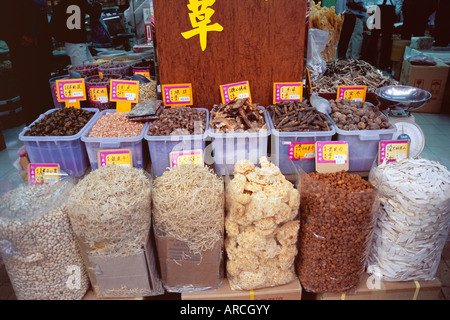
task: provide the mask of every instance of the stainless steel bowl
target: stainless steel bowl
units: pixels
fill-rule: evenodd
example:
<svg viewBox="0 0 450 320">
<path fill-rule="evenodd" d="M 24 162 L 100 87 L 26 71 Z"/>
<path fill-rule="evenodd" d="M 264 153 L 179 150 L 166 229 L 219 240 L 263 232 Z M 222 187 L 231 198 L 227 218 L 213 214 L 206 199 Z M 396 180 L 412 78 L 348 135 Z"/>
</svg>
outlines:
<svg viewBox="0 0 450 320">
<path fill-rule="evenodd" d="M 388 108 L 393 111 L 403 111 L 408 112 L 416 110 L 422 107 L 430 100 L 432 95 L 427 91 L 422 89 L 410 86 L 396 85 L 392 85 L 379 88 L 374 92 L 378 100 L 383 107 Z"/>
</svg>

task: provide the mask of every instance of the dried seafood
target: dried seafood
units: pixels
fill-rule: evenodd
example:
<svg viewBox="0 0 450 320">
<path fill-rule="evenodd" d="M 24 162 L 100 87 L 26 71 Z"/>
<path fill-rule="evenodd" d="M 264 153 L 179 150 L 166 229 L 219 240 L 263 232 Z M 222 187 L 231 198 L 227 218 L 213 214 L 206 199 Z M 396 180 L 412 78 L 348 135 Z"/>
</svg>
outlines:
<svg viewBox="0 0 450 320">
<path fill-rule="evenodd" d="M 237 99 L 225 104 L 214 105 L 211 112 L 211 118 L 210 125 L 213 131 L 218 133 L 235 132 L 247 132 L 245 131 L 260 132 L 267 131 L 267 126 L 263 115 L 265 110 L 258 108 L 257 104 L 253 104 L 247 99 Z"/>
<path fill-rule="evenodd" d="M 278 103 L 274 105 L 270 105 L 267 109 L 273 122 L 274 128 L 281 132 L 293 132 L 330 131 L 331 129 L 328 123 L 326 115 L 318 111 L 306 102 L 291 101 L 287 102 Z"/>
<path fill-rule="evenodd" d="M 327 69 L 324 75 L 318 80 L 311 84 L 312 86 L 312 91 L 316 93 L 332 93 L 337 92 L 338 86 L 355 85 L 367 85 L 367 92 L 373 92 L 380 87 L 397 84 L 396 81 L 387 76 L 384 76 L 382 72 L 363 60 L 345 59 L 338 59 L 340 60 L 335 60 L 327 64 Z"/>
<path fill-rule="evenodd" d="M 436 162 L 424 159 L 406 159 L 397 162 L 383 163 L 372 170 L 369 179 L 379 191 L 381 205 L 379 213 L 370 255 L 368 261 L 368 271 L 381 280 L 390 281 L 432 280 L 436 273 L 443 247 L 447 238 L 450 219 L 450 173 L 446 167 Z"/>
<path fill-rule="evenodd" d="M 296 243 L 299 226 L 298 213 L 300 202 L 300 196 L 298 190 L 281 173 L 278 167 L 271 163 L 263 156 L 260 160 L 260 169 L 247 160 L 240 160 L 235 165 L 234 177 L 228 184 L 226 188 L 226 203 L 227 215 L 225 221 L 226 236 L 225 245 L 227 256 L 227 275 L 231 288 L 246 290 L 275 286 L 287 283 L 295 279 L 294 260 L 297 253 Z"/>
</svg>

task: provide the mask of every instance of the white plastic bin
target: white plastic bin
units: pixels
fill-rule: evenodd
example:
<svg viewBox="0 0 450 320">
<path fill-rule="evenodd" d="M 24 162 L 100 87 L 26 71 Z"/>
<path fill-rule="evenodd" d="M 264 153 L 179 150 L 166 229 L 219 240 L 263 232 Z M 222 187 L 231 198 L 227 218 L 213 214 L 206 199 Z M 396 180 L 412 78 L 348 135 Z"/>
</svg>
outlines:
<svg viewBox="0 0 450 320">
<path fill-rule="evenodd" d="M 198 108 L 196 109 L 206 111 L 206 122 L 205 133 L 198 135 L 181 135 L 159 136 L 152 136 L 148 134 L 148 127 L 143 139 L 147 140 L 151 161 L 152 171 L 155 176 L 161 176 L 167 169 L 171 167 L 170 158 L 170 154 L 173 152 L 189 152 L 199 150 L 201 150 L 203 154 L 203 159 L 205 159 L 205 148 L 209 125 L 209 110 L 202 108 Z"/>
<path fill-rule="evenodd" d="M 392 140 L 393 135 L 396 131 L 395 125 L 390 121 L 388 122 L 392 125 L 392 129 L 368 130 L 342 130 L 336 127 L 337 139 L 339 141 L 347 141 L 348 145 L 349 159 L 349 172 L 363 172 L 370 171 L 374 161 L 378 157 L 379 142 L 383 140 Z"/>
<path fill-rule="evenodd" d="M 267 156 L 268 142 L 270 132 L 269 117 L 268 112 L 264 112 L 264 118 L 267 125 L 267 131 L 263 132 L 228 133 L 214 133 L 212 129 L 209 129 L 209 136 L 211 137 L 215 172 L 219 175 L 227 175 L 233 173 L 235 163 L 240 160 L 248 160 L 254 164 L 258 164 L 260 157 Z M 259 106 L 260 109 L 265 110 L 264 107 Z"/>
<path fill-rule="evenodd" d="M 300 167 L 307 173 L 315 171 L 315 159 L 305 160 L 298 160 L 292 161 L 295 167 L 293 167 L 289 158 L 289 151 L 291 143 L 298 142 L 331 141 L 336 132 L 335 126 L 330 118 L 328 117 L 331 130 L 329 131 L 303 132 L 281 132 L 275 129 L 271 117 L 269 116 L 269 122 L 271 133 L 271 159 L 280 169 L 283 174 L 295 174 L 297 169 Z"/>
<path fill-rule="evenodd" d="M 143 140 L 144 136 L 148 130 L 149 124 L 146 122 L 139 136 L 133 137 L 89 137 L 89 134 L 92 128 L 99 119 L 102 116 L 108 113 L 115 113 L 116 109 L 107 109 L 99 113 L 90 128 L 84 132 L 81 138 L 85 145 L 92 170 L 96 170 L 99 166 L 98 161 L 98 151 L 102 150 L 115 149 L 125 150 L 127 149 L 131 150 L 133 167 L 146 169 L 145 168 L 148 161 L 147 150 L 144 149 Z"/>
<path fill-rule="evenodd" d="M 60 166 L 60 170 L 72 176 L 80 177 L 84 174 L 89 165 L 85 145 L 81 140 L 81 137 L 87 129 L 88 131 L 95 121 L 95 119 L 99 112 L 97 108 L 83 108 L 83 110 L 95 112 L 94 116 L 88 122 L 77 134 L 70 136 L 24 136 L 25 132 L 31 130 L 30 127 L 36 123 L 47 114 L 49 114 L 59 109 L 59 108 L 48 110 L 32 123 L 29 127 L 25 127 L 19 135 L 19 140 L 23 142 L 31 163 L 58 163 Z"/>
</svg>

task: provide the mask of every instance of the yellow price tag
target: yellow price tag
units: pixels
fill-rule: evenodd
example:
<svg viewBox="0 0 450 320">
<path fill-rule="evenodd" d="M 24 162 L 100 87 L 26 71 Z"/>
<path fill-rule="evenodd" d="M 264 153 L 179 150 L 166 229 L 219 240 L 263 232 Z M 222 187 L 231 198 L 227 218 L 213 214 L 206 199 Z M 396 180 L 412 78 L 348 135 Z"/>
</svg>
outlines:
<svg viewBox="0 0 450 320">
<path fill-rule="evenodd" d="M 60 168 L 59 164 L 50 164 L 30 163 L 28 167 L 29 184 L 46 184 L 51 183 L 58 182 L 60 177 Z"/>
<path fill-rule="evenodd" d="M 315 158 L 315 142 L 292 142 L 289 147 L 289 155 L 288 159 L 293 161 L 302 160 L 310 160 Z"/>
<path fill-rule="evenodd" d="M 98 86 L 99 87 L 90 87 L 89 90 L 89 101 L 95 103 L 107 103 L 108 101 L 108 93 L 107 88 L 106 86 L 102 87 Z"/>
<path fill-rule="evenodd" d="M 409 156 L 409 140 L 393 140 L 391 141 L 380 141 L 379 146 L 379 154 L 378 158 L 379 160 L 379 164 L 385 160 L 388 162 L 394 162 L 398 160 L 407 159 Z"/>
<path fill-rule="evenodd" d="M 367 90 L 367 86 L 338 86 L 337 98 L 345 99 L 358 101 L 365 102 Z"/>
<path fill-rule="evenodd" d="M 151 80 L 150 76 L 150 72 L 148 71 L 134 71 L 134 75 L 141 75 L 145 77 L 149 80 Z"/>
<path fill-rule="evenodd" d="M 303 91 L 303 83 L 300 82 L 296 83 L 290 83 L 285 82 L 281 83 L 274 83 L 274 89 L 273 98 L 274 104 L 285 101 L 302 101 Z"/>
<path fill-rule="evenodd" d="M 98 151 L 98 163 L 99 167 L 103 167 L 107 165 L 116 165 L 121 166 L 132 167 L 133 164 L 132 159 L 132 153 L 130 149 L 112 149 L 108 150 L 102 150 Z"/>
<path fill-rule="evenodd" d="M 248 81 L 242 81 L 244 82 L 232 83 L 233 84 L 220 85 L 220 89 L 221 93 L 222 101 L 225 104 L 237 99 L 241 99 L 245 98 L 250 100 L 251 103 L 251 99 L 250 86 Z"/>
<path fill-rule="evenodd" d="M 162 85 L 163 100 L 165 106 L 180 106 L 193 105 L 193 99 L 192 86 L 189 82 L 185 84 L 174 84 Z"/>
<path fill-rule="evenodd" d="M 169 157 L 170 159 L 170 164 L 172 168 L 185 164 L 196 164 L 203 165 L 204 162 L 203 157 L 203 150 L 199 149 L 199 150 L 176 151 L 170 153 Z"/>
</svg>

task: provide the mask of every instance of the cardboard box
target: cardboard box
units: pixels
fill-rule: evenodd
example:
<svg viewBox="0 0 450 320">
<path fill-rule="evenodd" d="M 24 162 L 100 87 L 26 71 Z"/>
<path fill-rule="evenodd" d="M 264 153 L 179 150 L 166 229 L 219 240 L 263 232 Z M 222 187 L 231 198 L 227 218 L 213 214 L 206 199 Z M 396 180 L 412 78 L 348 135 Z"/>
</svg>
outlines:
<svg viewBox="0 0 450 320">
<path fill-rule="evenodd" d="M 190 290 L 196 290 L 217 289 L 220 285 L 224 274 L 223 255 L 223 241 L 217 241 L 212 249 L 202 252 L 201 255 L 190 252 L 187 243 L 170 236 L 160 236 L 156 235 L 156 244 L 157 248 L 162 281 L 166 290 L 170 292 L 180 292 Z"/>
<path fill-rule="evenodd" d="M 123 256 L 87 254 L 82 242 L 78 239 L 81 254 L 87 269 L 91 284 L 96 298 L 139 298 L 145 296 L 160 295 L 164 294 L 164 290 L 158 274 L 156 262 L 153 251 L 151 235 L 144 246 L 143 244 L 139 253 L 131 255 Z"/>
<path fill-rule="evenodd" d="M 391 55 L 390 60 L 394 62 L 402 62 L 403 60 L 405 49 L 411 42 L 411 40 L 393 40 Z"/>
<path fill-rule="evenodd" d="M 413 65 L 405 58 L 403 62 L 400 80 L 400 85 L 407 85 L 417 87 L 425 90 L 431 93 L 432 97 L 426 105 L 415 111 L 415 112 L 430 113 L 440 113 L 444 96 L 448 76 L 450 67 L 438 59 L 434 58 L 437 64 L 434 66 L 425 66 Z M 405 50 L 405 57 L 407 53 Z"/>
<path fill-rule="evenodd" d="M 182 300 L 301 300 L 302 294 L 302 288 L 299 279 L 284 285 L 274 287 L 251 290 L 232 290 L 227 279 L 225 277 L 220 287 L 216 290 L 209 290 L 200 292 L 184 293 L 181 295 Z"/>
<path fill-rule="evenodd" d="M 396 282 L 376 281 L 374 277 L 366 273 L 361 278 L 360 282 L 358 285 L 356 294 L 321 293 L 316 295 L 316 300 L 438 300 L 441 288 L 441 282 L 437 279 L 430 281 L 400 281 Z"/>
</svg>

